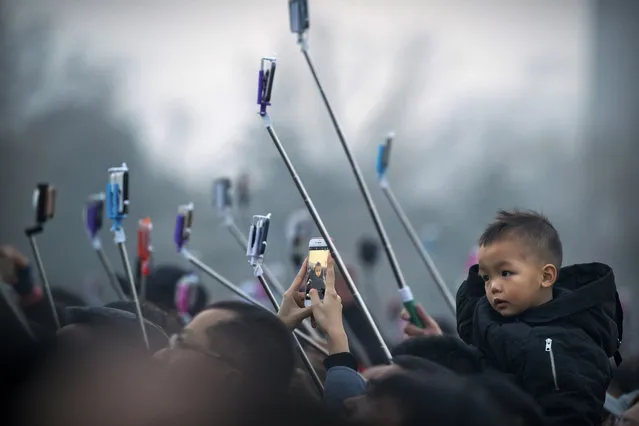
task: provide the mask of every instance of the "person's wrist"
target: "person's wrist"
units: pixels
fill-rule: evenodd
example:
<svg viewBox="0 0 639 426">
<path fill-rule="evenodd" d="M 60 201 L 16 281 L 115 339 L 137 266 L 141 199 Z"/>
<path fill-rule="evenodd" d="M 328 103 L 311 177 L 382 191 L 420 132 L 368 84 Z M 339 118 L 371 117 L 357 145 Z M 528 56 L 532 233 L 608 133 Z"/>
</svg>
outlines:
<svg viewBox="0 0 639 426">
<path fill-rule="evenodd" d="M 329 355 L 338 353 L 349 352 L 348 338 L 345 331 L 343 327 L 335 328 L 327 331 L 328 343 L 328 348 Z"/>
</svg>

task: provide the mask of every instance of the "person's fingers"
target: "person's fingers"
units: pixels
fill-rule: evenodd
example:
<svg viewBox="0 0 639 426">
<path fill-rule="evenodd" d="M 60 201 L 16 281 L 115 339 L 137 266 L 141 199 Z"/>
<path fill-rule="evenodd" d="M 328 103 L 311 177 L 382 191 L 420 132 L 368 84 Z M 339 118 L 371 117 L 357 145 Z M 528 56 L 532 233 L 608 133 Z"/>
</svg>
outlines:
<svg viewBox="0 0 639 426">
<path fill-rule="evenodd" d="M 410 320 L 410 314 L 404 309 L 403 308 L 400 314 L 400 318 L 403 320 L 408 321 Z"/>
<path fill-rule="evenodd" d="M 302 283 L 307 270 L 308 257 L 306 257 L 303 262 L 298 272 L 289 289 L 289 290 L 297 292 L 299 289 Z"/>
<path fill-rule="evenodd" d="M 317 290 L 315 289 L 311 289 L 309 293 L 309 295 L 311 302 L 312 307 L 315 308 L 315 307 L 320 305 L 321 303 L 321 301 Z"/>
<path fill-rule="evenodd" d="M 414 337 L 424 335 L 424 330 L 418 327 L 411 323 L 408 323 L 404 328 L 404 333 L 410 337 Z"/>
<path fill-rule="evenodd" d="M 333 257 L 329 254 L 327 259 L 326 276 L 326 290 L 330 289 L 335 290 L 335 277 L 334 262 Z"/>
<path fill-rule="evenodd" d="M 306 318 L 312 315 L 312 307 L 308 306 L 310 307 L 303 307 L 302 309 L 296 310 L 293 316 L 296 320 L 296 322 L 300 322 Z"/>
<path fill-rule="evenodd" d="M 425 329 L 440 330 L 440 326 L 439 325 L 431 316 L 427 314 L 421 305 L 417 305 L 416 307 L 417 313 L 424 326 Z"/>
</svg>

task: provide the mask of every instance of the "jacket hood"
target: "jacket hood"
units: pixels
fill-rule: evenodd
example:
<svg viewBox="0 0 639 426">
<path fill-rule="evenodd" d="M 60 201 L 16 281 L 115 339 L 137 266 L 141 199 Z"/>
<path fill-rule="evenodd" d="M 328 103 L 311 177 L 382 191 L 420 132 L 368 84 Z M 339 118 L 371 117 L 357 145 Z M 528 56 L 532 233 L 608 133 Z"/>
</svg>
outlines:
<svg viewBox="0 0 639 426">
<path fill-rule="evenodd" d="M 555 322 L 567 322 L 582 329 L 605 350 L 610 358 L 617 350 L 621 340 L 623 315 L 616 288 L 613 271 L 609 266 L 599 263 L 591 263 L 574 265 L 562 268 L 553 289 L 553 300 L 536 308 L 527 311 L 521 315 L 520 319 L 530 324 L 541 324 Z"/>
</svg>

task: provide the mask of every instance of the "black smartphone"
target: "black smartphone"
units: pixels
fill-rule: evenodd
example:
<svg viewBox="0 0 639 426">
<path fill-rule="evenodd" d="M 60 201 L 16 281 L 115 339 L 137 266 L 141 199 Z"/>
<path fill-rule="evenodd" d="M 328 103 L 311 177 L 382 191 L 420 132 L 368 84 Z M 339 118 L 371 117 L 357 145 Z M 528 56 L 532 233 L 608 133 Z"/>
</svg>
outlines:
<svg viewBox="0 0 639 426">
<path fill-rule="evenodd" d="M 289 8 L 290 26 L 291 32 L 298 34 L 302 34 L 309 29 L 310 24 L 308 8 L 308 4 L 307 0 L 289 0 Z"/>
<path fill-rule="evenodd" d="M 55 205 L 57 192 L 54 186 L 45 183 L 37 184 L 37 188 L 34 193 L 34 207 L 36 215 L 36 223 L 42 224 L 54 217 L 55 211 Z"/>
</svg>

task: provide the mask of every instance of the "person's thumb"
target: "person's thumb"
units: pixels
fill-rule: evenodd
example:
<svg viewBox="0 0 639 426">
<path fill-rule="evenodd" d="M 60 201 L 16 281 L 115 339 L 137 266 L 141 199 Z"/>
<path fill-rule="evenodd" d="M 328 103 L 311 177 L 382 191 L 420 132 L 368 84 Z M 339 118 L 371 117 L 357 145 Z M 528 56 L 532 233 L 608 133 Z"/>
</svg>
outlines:
<svg viewBox="0 0 639 426">
<path fill-rule="evenodd" d="M 318 306 L 321 302 L 318 292 L 316 289 L 311 289 L 309 293 L 309 295 L 311 302 L 312 307 Z"/>
<path fill-rule="evenodd" d="M 293 316 L 297 321 L 300 321 L 312 315 L 312 307 L 311 306 L 307 307 L 301 308 L 294 313 Z"/>
<path fill-rule="evenodd" d="M 431 316 L 426 313 L 424 309 L 421 305 L 417 305 L 416 307 L 418 315 L 423 325 L 424 329 L 431 329 L 436 331 L 440 331 L 440 326 Z"/>
<path fill-rule="evenodd" d="M 401 313 L 400 314 L 400 318 L 405 321 L 410 321 L 410 315 L 406 309 L 402 309 Z"/>
<path fill-rule="evenodd" d="M 419 318 L 424 326 L 425 327 L 427 327 L 431 321 L 430 322 L 430 317 L 425 311 L 421 304 L 417 304 L 416 307 L 416 311 Z"/>
</svg>

